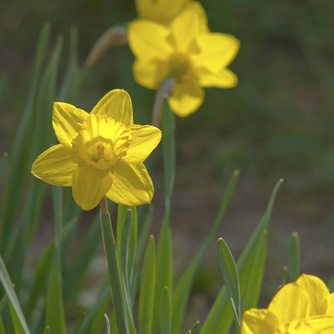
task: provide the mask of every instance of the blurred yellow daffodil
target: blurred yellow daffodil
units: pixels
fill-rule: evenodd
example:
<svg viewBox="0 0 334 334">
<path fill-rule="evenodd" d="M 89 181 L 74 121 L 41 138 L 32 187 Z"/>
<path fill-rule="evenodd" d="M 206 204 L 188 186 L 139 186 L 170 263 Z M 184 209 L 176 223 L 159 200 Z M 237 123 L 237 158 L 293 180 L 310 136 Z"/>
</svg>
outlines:
<svg viewBox="0 0 334 334">
<path fill-rule="evenodd" d="M 194 0 L 136 0 L 135 2 L 137 11 L 138 13 L 138 17 L 141 19 L 151 20 L 160 23 L 164 25 L 168 25 L 186 6 L 190 4 Z"/>
<path fill-rule="evenodd" d="M 53 126 L 60 144 L 53 146 L 39 156 L 32 166 L 32 172 L 35 176 L 52 185 L 72 187 L 73 196 L 77 204 L 84 210 L 91 210 L 106 196 L 116 203 L 132 206 L 150 203 L 154 192 L 153 184 L 143 162 L 161 140 L 161 131 L 153 126 L 133 125 L 133 116 L 132 103 L 129 94 L 122 90 L 113 90 L 104 96 L 94 108 L 90 114 L 67 103 L 55 103 L 53 110 Z"/>
<path fill-rule="evenodd" d="M 131 23 L 128 28 L 128 39 L 129 45 L 136 58 L 133 67 L 134 78 L 141 85 L 150 89 L 158 89 L 162 80 L 171 78 L 176 79 L 169 101 L 171 109 L 180 117 L 187 116 L 196 110 L 202 103 L 204 99 L 204 87 L 212 87 L 229 88 L 237 85 L 237 76 L 226 68 L 234 58 L 239 48 L 239 41 L 231 35 L 219 33 L 210 33 L 205 12 L 199 3 L 195 2 L 190 5 L 178 16 L 172 22 L 169 27 L 147 20 L 137 20 Z"/>
<path fill-rule="evenodd" d="M 330 294 L 328 289 L 324 283 L 317 277 L 303 274 L 298 278 L 296 282 L 287 284 L 280 289 L 274 297 L 267 309 L 251 309 L 245 312 L 242 318 L 241 334 L 330 334 L 334 333 L 334 293 Z"/>
</svg>

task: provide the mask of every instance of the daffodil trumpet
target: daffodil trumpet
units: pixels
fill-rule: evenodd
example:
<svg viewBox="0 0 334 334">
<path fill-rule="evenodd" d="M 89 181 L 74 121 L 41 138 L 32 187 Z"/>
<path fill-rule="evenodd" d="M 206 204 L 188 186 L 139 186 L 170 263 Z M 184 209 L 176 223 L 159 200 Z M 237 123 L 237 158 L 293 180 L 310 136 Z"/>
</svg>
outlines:
<svg viewBox="0 0 334 334">
<path fill-rule="evenodd" d="M 153 197 L 154 189 L 152 181 L 143 162 L 161 140 L 161 132 L 158 128 L 147 125 L 143 126 L 133 124 L 133 113 L 131 100 L 129 94 L 122 90 L 113 90 L 104 96 L 94 108 L 90 114 L 67 103 L 54 103 L 53 114 L 53 126 L 60 144 L 51 147 L 37 158 L 32 167 L 32 172 L 35 176 L 52 185 L 72 187 L 72 192 L 75 202 L 84 210 L 90 210 L 97 206 L 101 200 L 105 196 L 116 203 L 131 206 L 136 206 L 150 203 Z"/>
</svg>

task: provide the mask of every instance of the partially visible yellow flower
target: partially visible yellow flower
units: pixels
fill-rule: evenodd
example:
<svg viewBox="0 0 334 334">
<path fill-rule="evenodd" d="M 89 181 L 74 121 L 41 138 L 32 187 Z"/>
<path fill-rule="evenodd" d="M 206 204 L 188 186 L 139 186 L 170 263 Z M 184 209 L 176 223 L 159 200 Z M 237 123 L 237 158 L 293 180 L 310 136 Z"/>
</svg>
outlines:
<svg viewBox="0 0 334 334">
<path fill-rule="evenodd" d="M 241 334 L 334 334 L 334 293 L 330 294 L 328 289 L 324 283 L 317 277 L 303 274 L 298 278 L 296 282 L 287 284 L 280 289 L 271 302 L 267 309 L 250 309 L 243 314 L 241 328 Z"/>
<path fill-rule="evenodd" d="M 151 21 L 137 20 L 131 23 L 128 28 L 128 39 L 129 45 L 136 58 L 133 67 L 134 78 L 141 85 L 150 89 L 158 89 L 161 81 L 167 78 L 177 79 L 169 101 L 171 108 L 178 116 L 185 117 L 195 111 L 202 103 L 204 99 L 204 87 L 212 87 L 229 88 L 237 85 L 237 76 L 226 68 L 234 58 L 239 48 L 239 41 L 231 35 L 219 33 L 210 33 L 205 12 L 199 3 L 195 2 L 190 5 L 178 16 L 172 22 L 169 27 Z"/>
<path fill-rule="evenodd" d="M 105 195 L 114 202 L 130 206 L 135 206 L 150 203 L 154 192 L 153 184 L 143 162 L 161 140 L 161 131 L 153 126 L 133 125 L 133 113 L 131 99 L 127 92 L 120 90 L 113 90 L 104 96 L 94 108 L 90 114 L 67 103 L 55 103 L 53 110 L 53 126 L 60 144 L 53 146 L 39 156 L 32 166 L 32 172 L 35 176 L 52 185 L 72 187 L 73 196 L 77 204 L 84 210 L 91 210 L 98 204 Z"/>
<path fill-rule="evenodd" d="M 164 25 L 168 25 L 186 6 L 190 4 L 193 0 L 136 0 L 135 2 L 138 15 L 140 19 L 145 19 L 154 21 L 160 23 Z"/>
</svg>

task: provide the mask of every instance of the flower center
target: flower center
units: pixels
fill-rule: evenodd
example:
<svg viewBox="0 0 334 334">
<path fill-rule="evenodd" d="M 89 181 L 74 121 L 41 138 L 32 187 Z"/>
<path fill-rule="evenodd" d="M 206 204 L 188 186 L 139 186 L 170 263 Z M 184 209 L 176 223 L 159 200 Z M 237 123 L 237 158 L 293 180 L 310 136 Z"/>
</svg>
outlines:
<svg viewBox="0 0 334 334">
<path fill-rule="evenodd" d="M 187 73 L 191 66 L 191 63 L 189 57 L 182 53 L 176 52 L 171 55 L 170 60 L 170 75 L 174 78 L 180 79 L 181 77 Z"/>
<path fill-rule="evenodd" d="M 103 170 L 109 169 L 119 161 L 123 157 L 127 154 L 127 151 L 131 142 L 131 134 L 129 129 L 122 123 L 114 120 L 104 115 L 90 115 L 82 124 L 77 136 L 72 142 L 73 149 L 88 166 Z"/>
</svg>

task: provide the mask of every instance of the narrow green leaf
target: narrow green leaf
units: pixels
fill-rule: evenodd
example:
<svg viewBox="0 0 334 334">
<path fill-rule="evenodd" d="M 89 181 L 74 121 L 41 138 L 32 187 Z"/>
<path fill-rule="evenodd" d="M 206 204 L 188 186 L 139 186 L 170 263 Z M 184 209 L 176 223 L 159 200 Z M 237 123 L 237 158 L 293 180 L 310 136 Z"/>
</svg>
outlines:
<svg viewBox="0 0 334 334">
<path fill-rule="evenodd" d="M 289 263 L 288 267 L 289 273 L 289 281 L 292 282 L 296 281 L 297 279 L 300 275 L 300 240 L 299 236 L 297 232 L 293 232 L 292 235 L 290 246 L 289 257 Z"/>
<path fill-rule="evenodd" d="M 31 150 L 31 140 L 33 131 L 31 129 L 33 122 L 33 109 L 39 80 L 49 40 L 50 30 L 50 24 L 45 24 L 42 29 L 38 41 L 32 78 L 27 101 L 15 137 L 11 154 L 11 166 L 8 175 L 1 207 L 2 215 L 2 223 L 0 237 L 0 253 L 5 254 L 8 246 L 12 242 L 11 238 L 15 226 L 14 222 L 17 214 L 24 185 L 23 181 L 27 174 L 27 169 L 29 162 L 29 154 Z"/>
<path fill-rule="evenodd" d="M 152 333 L 158 333 L 160 329 L 160 325 L 159 324 L 160 320 L 159 316 L 160 300 L 161 294 L 166 285 L 170 291 L 173 291 L 173 264 L 172 259 L 173 259 L 171 231 L 170 225 L 167 217 L 165 215 L 160 232 L 159 241 L 157 254 L 156 271 L 156 282 L 154 296 L 154 304 L 152 329 Z"/>
<path fill-rule="evenodd" d="M 6 333 L 3 320 L 1 313 L 0 315 L 0 334 L 6 334 Z"/>
<path fill-rule="evenodd" d="M 3 286 L 9 300 L 11 306 L 11 310 L 12 318 L 14 313 L 20 325 L 20 328 L 22 328 L 22 333 L 26 334 L 30 334 L 30 332 L 23 314 L 20 305 L 9 276 L 4 263 L 1 256 L 0 257 L 0 280 Z"/>
<path fill-rule="evenodd" d="M 151 235 L 149 240 L 148 245 L 144 259 L 143 267 L 142 271 L 140 292 L 139 305 L 139 334 L 150 334 L 152 325 L 153 317 L 154 287 L 155 289 L 155 243 L 153 235 Z"/>
<path fill-rule="evenodd" d="M 241 312 L 240 301 L 240 290 L 238 273 L 236 265 L 232 254 L 229 248 L 224 240 L 220 238 L 217 244 L 217 250 L 220 267 L 223 277 L 232 305 L 236 322 L 236 327 L 238 334 L 240 331 Z"/>
<path fill-rule="evenodd" d="M 110 324 L 108 316 L 105 314 L 104 315 L 106 323 L 107 333 L 107 334 L 111 334 L 110 328 Z"/>
<path fill-rule="evenodd" d="M 128 334 L 129 330 L 127 322 L 127 315 L 125 307 L 125 301 L 123 295 L 120 277 L 119 272 L 119 267 L 117 259 L 115 243 L 110 220 L 110 214 L 106 215 L 100 215 L 102 231 L 103 240 L 106 258 L 108 266 L 108 270 L 113 301 L 117 323 L 118 328 L 120 333 Z"/>
<path fill-rule="evenodd" d="M 284 266 L 282 272 L 282 281 L 281 286 L 284 286 L 288 281 L 288 267 L 286 266 Z"/>
<path fill-rule="evenodd" d="M 333 272 L 332 276 L 331 276 L 327 286 L 328 286 L 328 288 L 331 294 L 332 293 L 334 292 L 334 274 Z"/>
<path fill-rule="evenodd" d="M 45 329 L 44 334 L 50 334 L 50 328 L 48 325 Z"/>
<path fill-rule="evenodd" d="M 50 328 L 51 333 L 60 334 L 66 334 L 66 330 L 65 321 L 63 301 L 62 291 L 60 279 L 59 278 L 58 267 L 55 263 L 53 266 L 51 278 L 48 289 L 46 300 L 46 323 Z"/>
<path fill-rule="evenodd" d="M 196 321 L 194 325 L 192 327 L 187 333 L 191 334 L 192 333 L 195 331 L 198 326 L 200 322 L 198 321 Z"/>
<path fill-rule="evenodd" d="M 172 334 L 178 334 L 180 331 L 184 313 L 188 301 L 191 288 L 193 284 L 194 278 L 200 265 L 203 256 L 206 250 L 210 244 L 217 230 L 221 223 L 226 211 L 227 207 L 234 192 L 236 185 L 239 173 L 239 171 L 235 171 L 232 175 L 227 186 L 226 190 L 224 195 L 217 215 L 209 234 L 206 238 L 204 242 L 196 256 L 191 263 L 186 269 L 181 276 L 176 286 L 175 291 L 173 297 L 173 309 Z"/>
<path fill-rule="evenodd" d="M 56 261 L 58 268 L 58 278 L 60 286 L 62 286 L 62 249 L 63 227 L 63 196 L 62 187 L 56 186 L 52 186 L 53 204 L 53 210 L 55 229 L 55 251 Z"/>
<path fill-rule="evenodd" d="M 264 231 L 268 229 L 268 225 L 273 207 L 277 192 L 283 180 L 281 179 L 275 186 L 270 198 L 265 212 L 261 220 L 249 241 L 243 251 L 237 262 L 240 286 L 240 294 L 242 298 L 247 287 L 249 279 L 249 274 L 251 271 L 261 237 Z M 200 334 L 210 334 L 218 331 L 222 334 L 227 334 L 233 321 L 233 311 L 229 301 L 228 294 L 224 285 L 215 301 L 200 331 Z"/>
<path fill-rule="evenodd" d="M 31 180 L 19 223 L 16 227 L 16 234 L 14 242 L 10 246 L 6 255 L 6 261 L 11 278 L 15 282 L 17 291 L 20 291 L 23 266 L 27 249 L 30 243 L 36 227 L 46 187 L 46 184 L 37 178 L 31 176 Z M 36 106 L 34 124 L 38 131 L 34 131 L 34 136 L 33 141 L 29 144 L 32 146 L 31 155 L 31 163 L 41 153 L 50 146 L 53 131 L 52 128 L 52 108 L 54 100 L 58 67 L 62 46 L 62 38 L 58 38 L 57 43 L 53 51 L 50 59 L 44 71 L 38 91 L 36 102 Z"/>
<path fill-rule="evenodd" d="M 64 294 L 64 301 L 65 305 L 68 302 L 80 285 L 80 283 L 86 271 L 88 266 L 95 255 L 96 251 L 101 239 L 101 235 L 100 218 L 97 214 L 91 225 L 83 243 L 80 249 L 78 254 L 73 261 L 68 267 L 65 273 L 63 288 Z"/>
<path fill-rule="evenodd" d="M 135 268 L 137 252 L 138 227 L 137 223 L 137 211 L 136 207 L 131 207 L 130 209 L 132 214 L 131 227 L 129 238 L 128 251 L 128 263 L 127 268 L 128 272 L 129 288 L 129 292 L 133 299 L 134 301 L 136 289 L 135 280 Z"/>
<path fill-rule="evenodd" d="M 164 287 L 164 288 L 161 295 L 160 310 L 160 324 L 161 334 L 171 334 L 171 318 L 172 314 L 171 305 L 171 301 L 168 287 Z"/>
<path fill-rule="evenodd" d="M 267 241 L 267 231 L 263 231 L 262 237 L 259 242 L 257 251 L 253 262 L 253 266 L 249 276 L 249 280 L 247 288 L 244 295 L 242 315 L 244 311 L 257 306 L 260 294 L 262 283 L 265 266 L 266 255 Z"/>
<path fill-rule="evenodd" d="M 25 334 L 25 329 L 24 329 L 20 320 L 12 305 L 12 304 L 9 299 L 8 302 L 8 304 L 11 316 L 12 322 L 12 323 L 14 330 L 15 334 Z"/>
</svg>

